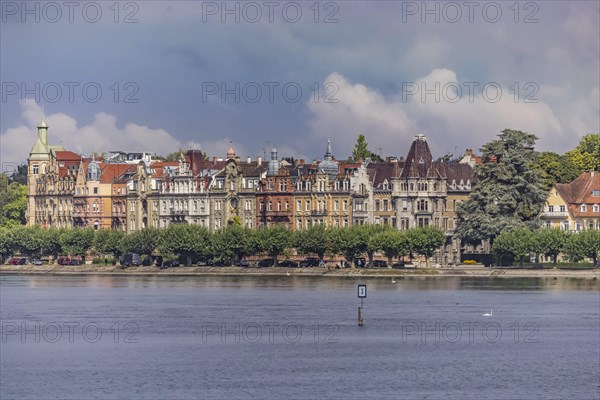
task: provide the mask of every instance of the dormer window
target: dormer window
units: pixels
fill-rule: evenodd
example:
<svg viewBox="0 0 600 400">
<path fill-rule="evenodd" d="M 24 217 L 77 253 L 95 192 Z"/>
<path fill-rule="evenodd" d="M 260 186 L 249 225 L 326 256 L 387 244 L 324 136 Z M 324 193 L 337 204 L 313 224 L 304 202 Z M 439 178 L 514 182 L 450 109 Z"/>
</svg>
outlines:
<svg viewBox="0 0 600 400">
<path fill-rule="evenodd" d="M 593 212 L 596 213 L 600 212 L 600 206 L 598 204 L 594 204 L 596 205 L 593 205 Z"/>
<path fill-rule="evenodd" d="M 580 211 L 583 212 L 587 212 L 587 205 L 583 204 L 580 207 Z"/>
<path fill-rule="evenodd" d="M 592 196 L 595 197 L 600 197 L 600 190 L 593 190 L 592 192 Z"/>
</svg>

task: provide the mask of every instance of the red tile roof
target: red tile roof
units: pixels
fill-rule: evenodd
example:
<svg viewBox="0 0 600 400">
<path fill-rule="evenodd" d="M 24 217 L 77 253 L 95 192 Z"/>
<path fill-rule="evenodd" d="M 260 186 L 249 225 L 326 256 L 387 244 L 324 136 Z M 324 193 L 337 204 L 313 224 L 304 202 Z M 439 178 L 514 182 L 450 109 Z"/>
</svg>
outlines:
<svg viewBox="0 0 600 400">
<path fill-rule="evenodd" d="M 82 158 L 82 156 L 75 153 L 71 151 L 61 150 L 55 152 L 57 161 L 80 161 Z"/>
<path fill-rule="evenodd" d="M 102 170 L 102 173 L 100 177 L 100 183 L 113 183 L 124 173 L 129 171 L 132 172 L 136 170 L 136 165 L 126 164 L 116 164 L 108 163 L 110 164 L 103 163 L 99 163 Z"/>
<path fill-rule="evenodd" d="M 596 204 L 600 205 L 600 196 L 594 196 L 593 191 L 600 191 L 600 172 L 586 172 L 568 184 L 556 184 L 556 188 L 561 197 L 568 203 L 569 210 L 574 217 L 600 217 L 600 213 L 594 213 L 592 206 Z M 580 207 L 584 204 L 588 205 L 587 211 L 582 212 Z"/>
</svg>

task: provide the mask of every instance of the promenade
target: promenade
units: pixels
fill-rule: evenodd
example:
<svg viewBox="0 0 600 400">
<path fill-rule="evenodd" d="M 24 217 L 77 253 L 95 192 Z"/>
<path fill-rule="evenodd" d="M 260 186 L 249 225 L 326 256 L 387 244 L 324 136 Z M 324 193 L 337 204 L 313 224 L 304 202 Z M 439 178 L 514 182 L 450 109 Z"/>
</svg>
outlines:
<svg viewBox="0 0 600 400">
<path fill-rule="evenodd" d="M 441 276 L 507 278 L 529 277 L 550 278 L 578 278 L 599 280 L 600 276 L 600 269 L 586 269 L 582 270 L 568 269 L 530 269 L 508 268 L 488 268 L 477 266 L 426 268 L 387 269 L 389 268 L 368 269 L 348 268 L 344 269 L 324 268 L 286 268 L 278 267 L 256 268 L 191 266 L 193 267 L 176 267 L 165 269 L 160 269 L 151 266 L 122 268 L 115 266 L 106 266 L 94 265 L 72 266 L 49 265 L 37 266 L 30 265 L 24 266 L 2 265 L 0 269 L 0 274 L 45 274 L 68 275 L 132 275 L 151 276 L 155 275 L 166 276 L 315 276 L 332 277 L 350 277 L 379 278 L 405 276 L 423 276 L 432 277 Z"/>
</svg>

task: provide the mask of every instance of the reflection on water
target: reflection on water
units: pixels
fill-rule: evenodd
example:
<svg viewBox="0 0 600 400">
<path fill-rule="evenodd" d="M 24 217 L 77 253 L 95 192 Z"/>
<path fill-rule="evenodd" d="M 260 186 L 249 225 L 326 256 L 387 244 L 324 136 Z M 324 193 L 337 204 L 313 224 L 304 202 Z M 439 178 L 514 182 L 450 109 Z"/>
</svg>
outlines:
<svg viewBox="0 0 600 400">
<path fill-rule="evenodd" d="M 400 276 L 394 278 L 395 283 L 388 277 L 348 277 L 290 276 L 159 276 L 155 275 L 143 276 L 99 275 L 28 275 L 24 281 L 20 275 L 12 275 L 2 274 L 0 278 L 0 283 L 10 286 L 26 284 L 32 288 L 73 286 L 78 287 L 104 288 L 141 287 L 192 287 L 204 288 L 217 286 L 226 287 L 267 288 L 289 288 L 323 290 L 328 289 L 345 289 L 350 285 L 355 285 L 360 282 L 366 282 L 376 288 L 383 290 L 557 290 L 600 290 L 600 281 L 593 279 L 562 277 L 513 277 L 509 278 L 489 277 Z"/>
<path fill-rule="evenodd" d="M 372 278 L 280 276 L 199 276 L 189 277 L 84 275 L 74 276 L 38 275 L 0 275 L 0 319 L 2 323 L 0 362 L 0 399 L 143 399 L 308 399 L 495 399 L 536 398 L 600 399 L 600 295 L 598 282 L 590 279 L 423 277 Z M 364 302 L 366 327 L 357 328 L 357 283 L 368 284 L 368 297 Z M 483 315 L 493 309 L 493 318 Z"/>
</svg>

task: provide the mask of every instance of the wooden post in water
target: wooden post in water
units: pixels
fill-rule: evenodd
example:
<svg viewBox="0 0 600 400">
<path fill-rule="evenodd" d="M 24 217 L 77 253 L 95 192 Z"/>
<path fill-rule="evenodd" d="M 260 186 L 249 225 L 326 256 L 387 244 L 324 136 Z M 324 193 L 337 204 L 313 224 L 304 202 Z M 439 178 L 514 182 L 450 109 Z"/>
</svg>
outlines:
<svg viewBox="0 0 600 400">
<path fill-rule="evenodd" d="M 363 310 L 362 305 L 361 306 L 358 307 L 358 326 L 364 326 L 363 314 Z M 362 304 L 362 300 L 361 299 L 361 304 Z"/>
<path fill-rule="evenodd" d="M 366 298 L 366 285 L 362 284 L 363 285 L 358 285 L 358 296 L 360 299 L 361 304 L 358 308 L 358 326 L 362 327 L 363 325 L 364 327 L 363 312 L 363 299 Z"/>
</svg>

